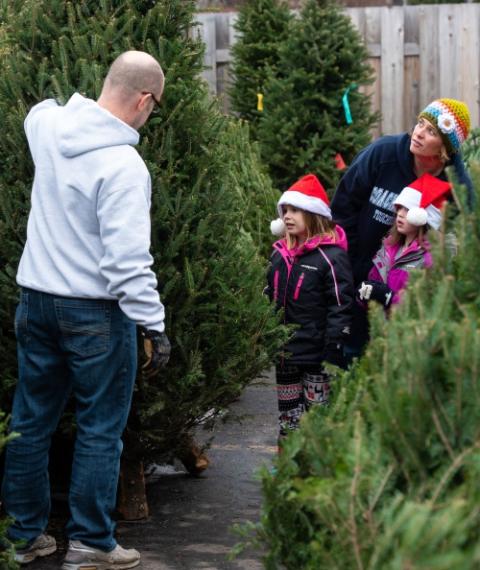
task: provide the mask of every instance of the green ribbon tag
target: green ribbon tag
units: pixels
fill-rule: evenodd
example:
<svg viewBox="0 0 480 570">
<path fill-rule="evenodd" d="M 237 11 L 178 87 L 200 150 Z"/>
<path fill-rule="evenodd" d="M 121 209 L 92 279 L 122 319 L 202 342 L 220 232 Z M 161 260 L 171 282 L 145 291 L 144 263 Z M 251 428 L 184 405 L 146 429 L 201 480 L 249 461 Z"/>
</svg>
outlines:
<svg viewBox="0 0 480 570">
<path fill-rule="evenodd" d="M 348 97 L 349 93 L 351 89 L 355 89 L 357 88 L 357 84 L 356 83 L 352 83 L 345 91 L 342 97 L 342 102 L 344 110 L 346 122 L 349 125 L 353 123 Z"/>
</svg>

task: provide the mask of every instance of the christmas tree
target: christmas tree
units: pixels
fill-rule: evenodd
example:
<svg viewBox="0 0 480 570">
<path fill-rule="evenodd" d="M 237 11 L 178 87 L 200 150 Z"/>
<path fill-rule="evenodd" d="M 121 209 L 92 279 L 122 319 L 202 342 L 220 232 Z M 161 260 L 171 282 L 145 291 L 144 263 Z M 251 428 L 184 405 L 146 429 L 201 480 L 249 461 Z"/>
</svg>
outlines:
<svg viewBox="0 0 480 570">
<path fill-rule="evenodd" d="M 263 248 L 275 197 L 268 179 L 261 169 L 258 154 L 249 144 L 247 127 L 222 116 L 198 75 L 202 68 L 203 46 L 191 33 L 195 7 L 193 0 L 72 2 L 64 0 L 31 0 L 6 3 L 2 30 L 0 58 L 0 118 L 5 132 L 0 142 L 0 238 L 2 245 L 0 280 L 0 309 L 2 342 L 0 348 L 2 409 L 8 407 L 16 374 L 13 317 L 17 293 L 15 273 L 24 242 L 33 170 L 23 131 L 23 120 L 31 105 L 50 96 L 64 103 L 76 90 L 97 99 L 108 67 L 115 57 L 127 49 L 144 50 L 160 60 L 167 79 L 159 117 L 152 118 L 142 130 L 139 151 L 152 174 L 152 250 L 162 298 L 167 312 L 166 329 L 173 346 L 171 362 L 161 377 L 149 382 L 139 379 L 126 437 L 132 454 L 153 459 L 182 446 L 201 417 L 209 411 L 211 418 L 238 396 L 245 384 L 265 369 L 280 342 L 277 321 L 262 294 L 265 261 L 258 252 Z"/>
<path fill-rule="evenodd" d="M 476 127 L 471 130 L 467 139 L 462 147 L 462 151 L 463 159 L 467 165 L 472 162 L 480 162 L 480 128 Z"/>
<path fill-rule="evenodd" d="M 278 48 L 287 37 L 291 16 L 288 4 L 280 0 L 248 0 L 240 7 L 235 28 L 238 34 L 238 39 L 232 48 L 233 61 L 232 66 L 233 85 L 230 91 L 230 97 L 232 108 L 240 117 L 250 122 L 253 137 L 255 135 L 255 127 L 261 115 L 267 74 L 267 69 L 271 69 L 274 74 L 278 63 Z"/>
<path fill-rule="evenodd" d="M 14 553 L 12 547 L 6 538 L 6 532 L 9 525 L 8 519 L 0 518 L 0 567 L 3 570 L 12 570 L 18 568 L 18 566 L 14 561 Z M 4 447 L 7 442 L 14 434 L 7 436 L 7 426 L 4 413 L 0 412 L 0 455 Z"/>
<path fill-rule="evenodd" d="M 480 391 L 478 387 L 480 359 L 480 274 L 472 270 L 480 253 L 480 209 L 473 214 L 462 213 L 451 223 L 459 241 L 459 254 L 452 259 L 441 233 L 434 243 L 434 269 L 413 274 L 403 301 L 387 321 L 380 307 L 372 308 L 372 338 L 365 356 L 334 388 L 334 396 L 330 409 L 317 409 L 306 415 L 299 430 L 286 443 L 275 475 L 264 473 L 263 481 L 265 496 L 263 515 L 258 535 L 269 547 L 266 567 L 273 569 L 281 562 L 287 569 L 366 568 L 376 570 L 407 568 L 437 570 L 477 568 L 480 563 L 479 531 L 480 525 L 478 478 L 480 474 Z M 480 167 L 472 166 L 477 192 L 480 187 Z"/>
<path fill-rule="evenodd" d="M 348 164 L 362 147 L 370 141 L 370 129 L 376 121 L 376 115 L 371 113 L 369 98 L 359 89 L 373 81 L 372 70 L 366 62 L 367 52 L 358 33 L 347 15 L 342 12 L 340 6 L 331 0 L 307 0 L 299 18 L 292 22 L 288 36 L 279 48 L 278 61 L 275 73 L 270 71 L 264 94 L 264 111 L 257 130 L 263 158 L 268 165 L 275 185 L 283 190 L 306 172 L 314 172 L 328 189 L 334 189 L 339 177 L 339 172 L 336 168 L 335 157 L 338 152 Z M 343 105 L 344 96 L 347 109 Z"/>
</svg>

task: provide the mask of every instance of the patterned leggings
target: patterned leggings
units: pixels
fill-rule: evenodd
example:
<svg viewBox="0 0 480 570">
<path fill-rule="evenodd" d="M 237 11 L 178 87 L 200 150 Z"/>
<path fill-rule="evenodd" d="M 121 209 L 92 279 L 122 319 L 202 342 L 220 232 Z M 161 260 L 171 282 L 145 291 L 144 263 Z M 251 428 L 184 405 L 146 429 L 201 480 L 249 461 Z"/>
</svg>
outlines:
<svg viewBox="0 0 480 570">
<path fill-rule="evenodd" d="M 298 366 L 290 364 L 277 364 L 276 369 L 276 376 L 279 413 L 280 440 L 286 436 L 290 431 L 297 429 L 301 417 L 312 405 L 327 405 L 329 400 L 330 378 L 321 365 L 311 366 Z"/>
</svg>

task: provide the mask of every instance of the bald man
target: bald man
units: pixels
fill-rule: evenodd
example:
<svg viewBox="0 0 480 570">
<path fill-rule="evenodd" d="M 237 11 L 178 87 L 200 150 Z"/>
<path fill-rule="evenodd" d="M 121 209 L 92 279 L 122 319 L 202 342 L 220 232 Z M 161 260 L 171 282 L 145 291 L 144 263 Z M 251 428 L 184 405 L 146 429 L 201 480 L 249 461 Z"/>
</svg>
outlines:
<svg viewBox="0 0 480 570">
<path fill-rule="evenodd" d="M 25 120 L 25 130 L 35 169 L 26 243 L 16 277 L 21 290 L 15 321 L 19 375 L 12 412 L 11 430 L 23 434 L 8 445 L 2 491 L 5 510 L 14 521 L 8 532 L 11 541 L 22 541 L 15 557 L 21 565 L 56 551 L 55 539 L 45 533 L 50 507 L 48 456 L 52 436 L 70 393 L 75 398 L 77 431 L 69 496 L 71 518 L 67 524 L 69 546 L 62 570 L 78 570 L 82 568 L 127 569 L 139 565 L 141 555 L 134 549 L 126 550 L 116 543 L 111 515 L 115 507 L 123 433 L 130 408 L 137 364 L 137 324 L 142 334 L 147 355 L 142 373 L 152 377 L 169 361 L 170 345 L 164 331 L 164 308 L 160 300 L 150 254 L 150 226 L 151 180 L 145 164 L 134 147 L 139 141 L 138 129 L 145 123 L 163 95 L 164 75 L 158 62 L 145 52 L 129 51 L 119 56 L 112 64 L 97 102 L 75 93 L 64 107 L 49 99 L 33 107 Z"/>
</svg>

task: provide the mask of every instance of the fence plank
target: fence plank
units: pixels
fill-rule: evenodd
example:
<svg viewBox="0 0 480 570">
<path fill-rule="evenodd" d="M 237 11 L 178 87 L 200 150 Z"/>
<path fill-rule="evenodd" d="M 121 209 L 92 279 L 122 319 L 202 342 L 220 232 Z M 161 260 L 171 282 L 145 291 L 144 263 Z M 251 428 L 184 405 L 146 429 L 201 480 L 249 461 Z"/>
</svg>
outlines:
<svg viewBox="0 0 480 570">
<path fill-rule="evenodd" d="M 402 130 L 409 131 L 415 123 L 419 112 L 420 103 L 419 102 L 419 66 L 420 62 L 418 57 L 405 57 L 404 64 L 404 98 L 402 124 Z"/>
<path fill-rule="evenodd" d="M 404 58 L 404 12 L 402 7 L 391 7 L 381 13 L 381 40 L 382 44 L 381 53 L 382 88 L 381 103 L 382 121 L 381 126 L 383 134 L 393 134 L 401 131 L 403 127 L 403 112 Z"/>
<path fill-rule="evenodd" d="M 195 32 L 199 34 L 206 46 L 204 58 L 204 62 L 205 68 L 201 75 L 207 81 L 211 93 L 215 95 L 217 94 L 216 49 L 216 14 L 204 13 L 197 14 L 197 20 L 199 24 L 196 28 Z"/>
<path fill-rule="evenodd" d="M 458 98 L 458 83 L 456 74 L 458 67 L 458 61 L 456 45 L 459 39 L 457 36 L 457 17 L 458 11 L 453 9 L 453 5 L 444 4 L 438 6 L 438 34 L 441 39 L 438 43 L 437 47 L 439 59 L 439 75 L 438 82 L 439 91 L 435 97 L 449 97 Z"/>
<path fill-rule="evenodd" d="M 421 6 L 418 12 L 419 28 L 420 62 L 420 77 L 419 94 L 420 106 L 423 107 L 435 98 L 439 96 L 438 78 L 440 73 L 438 51 L 437 47 L 439 42 L 438 25 L 438 5 L 432 5 L 430 6 Z"/>
<path fill-rule="evenodd" d="M 418 8 L 415 6 L 404 6 L 405 22 L 404 20 L 405 31 L 404 36 L 406 44 L 412 43 L 418 45 L 419 41 L 418 16 Z"/>
<path fill-rule="evenodd" d="M 365 14 L 364 10 L 358 8 L 354 8 L 350 11 L 349 15 L 353 23 L 359 32 L 363 38 L 365 34 Z"/>
<path fill-rule="evenodd" d="M 215 20 L 216 32 L 216 49 L 227 49 L 230 44 L 230 15 L 227 11 L 227 13 L 220 13 L 216 16 Z"/>
<path fill-rule="evenodd" d="M 238 14 L 236 12 L 232 12 L 230 13 L 229 14 L 229 45 L 233 45 L 237 39 L 238 35 L 238 33 L 235 27 L 238 18 Z"/>
<path fill-rule="evenodd" d="M 470 109 L 472 124 L 478 125 L 480 118 L 480 86 L 479 82 L 480 66 L 480 16 L 475 4 L 466 4 L 461 6 L 461 16 L 458 20 L 458 26 L 457 30 L 459 55 L 458 60 L 459 64 L 458 75 L 458 96 L 466 102 Z M 452 75 L 455 79 L 456 70 L 452 70 Z"/>
<path fill-rule="evenodd" d="M 381 63 L 379 58 L 371 58 L 367 61 L 371 66 L 374 72 L 375 80 L 373 84 L 366 87 L 365 89 L 365 93 L 370 96 L 371 109 L 373 112 L 378 111 L 381 107 Z M 376 138 L 381 135 L 381 122 L 372 130 L 372 136 Z"/>
</svg>

